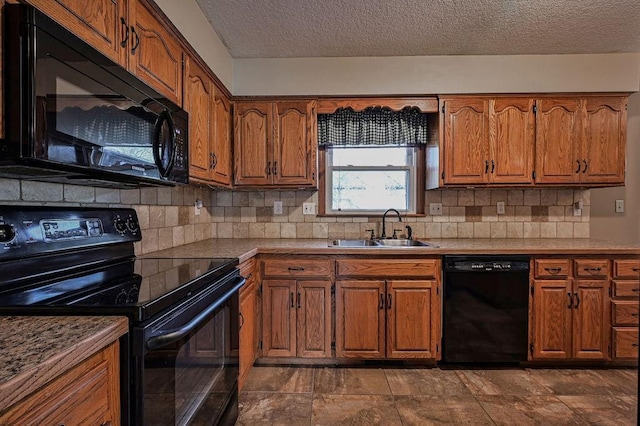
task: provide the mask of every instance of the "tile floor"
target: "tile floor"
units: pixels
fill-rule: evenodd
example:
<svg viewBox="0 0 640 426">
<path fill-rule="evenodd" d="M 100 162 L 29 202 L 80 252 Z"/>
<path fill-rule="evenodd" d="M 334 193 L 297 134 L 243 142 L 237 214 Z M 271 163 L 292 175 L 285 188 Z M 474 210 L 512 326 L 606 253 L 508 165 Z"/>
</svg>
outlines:
<svg viewBox="0 0 640 426">
<path fill-rule="evenodd" d="M 636 369 L 447 369 L 435 368 L 413 369 L 396 368 L 268 367 L 253 367 L 240 397 L 240 413 L 237 425 L 394 425 L 466 424 L 481 425 L 636 425 L 638 376 Z"/>
</svg>

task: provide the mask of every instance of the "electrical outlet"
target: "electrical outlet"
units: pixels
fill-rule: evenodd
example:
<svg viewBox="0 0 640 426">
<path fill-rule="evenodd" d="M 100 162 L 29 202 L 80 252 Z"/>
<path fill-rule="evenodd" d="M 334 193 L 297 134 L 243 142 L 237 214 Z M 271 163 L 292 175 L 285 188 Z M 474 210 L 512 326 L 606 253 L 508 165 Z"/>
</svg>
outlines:
<svg viewBox="0 0 640 426">
<path fill-rule="evenodd" d="M 303 215 L 315 215 L 315 203 L 303 203 Z"/>
<path fill-rule="evenodd" d="M 430 203 L 429 206 L 430 211 L 430 215 L 442 215 L 442 203 Z"/>
<path fill-rule="evenodd" d="M 283 213 L 283 208 L 282 201 L 278 200 L 276 201 L 274 201 L 273 210 L 273 214 L 276 215 L 282 215 Z"/>
<path fill-rule="evenodd" d="M 505 202 L 504 202 L 500 201 L 502 202 L 497 202 L 497 214 L 505 214 Z"/>
<path fill-rule="evenodd" d="M 623 213 L 624 211 L 624 200 L 615 200 L 615 212 L 618 213 Z"/>
<path fill-rule="evenodd" d="M 576 216 L 581 216 L 582 214 L 582 209 L 578 208 L 574 208 L 573 211 L 573 215 Z"/>
<path fill-rule="evenodd" d="M 196 199 L 194 203 L 194 213 L 196 216 L 200 215 L 200 211 L 203 206 L 202 200 L 198 199 Z"/>
</svg>

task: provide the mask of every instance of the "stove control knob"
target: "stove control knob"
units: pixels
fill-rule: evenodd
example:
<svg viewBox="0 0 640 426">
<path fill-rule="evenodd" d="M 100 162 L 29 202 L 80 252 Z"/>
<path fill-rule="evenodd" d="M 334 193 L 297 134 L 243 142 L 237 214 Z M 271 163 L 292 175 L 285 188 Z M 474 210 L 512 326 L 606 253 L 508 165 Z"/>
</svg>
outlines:
<svg viewBox="0 0 640 426">
<path fill-rule="evenodd" d="M 117 232 L 121 234 L 123 234 L 126 232 L 127 228 L 127 226 L 124 220 L 119 218 L 116 218 L 114 222 L 114 226 Z"/>
<path fill-rule="evenodd" d="M 137 221 L 132 217 L 129 217 L 126 221 L 126 226 L 129 231 L 133 233 L 136 233 L 139 229 L 139 225 Z"/>
<path fill-rule="evenodd" d="M 16 235 L 15 229 L 11 225 L 7 224 L 0 224 L 0 243 L 4 243 L 6 244 L 11 242 L 15 239 Z"/>
</svg>

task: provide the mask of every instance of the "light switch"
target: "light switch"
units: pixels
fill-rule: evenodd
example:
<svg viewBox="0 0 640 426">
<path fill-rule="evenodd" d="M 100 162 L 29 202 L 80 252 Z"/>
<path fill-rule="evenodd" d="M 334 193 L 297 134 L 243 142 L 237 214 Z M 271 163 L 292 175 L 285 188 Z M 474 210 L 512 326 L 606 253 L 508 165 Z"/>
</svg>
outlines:
<svg viewBox="0 0 640 426">
<path fill-rule="evenodd" d="M 273 213 L 275 215 L 279 215 L 283 214 L 283 206 L 282 201 L 278 200 L 276 200 L 275 202 L 274 200 Z"/>
</svg>

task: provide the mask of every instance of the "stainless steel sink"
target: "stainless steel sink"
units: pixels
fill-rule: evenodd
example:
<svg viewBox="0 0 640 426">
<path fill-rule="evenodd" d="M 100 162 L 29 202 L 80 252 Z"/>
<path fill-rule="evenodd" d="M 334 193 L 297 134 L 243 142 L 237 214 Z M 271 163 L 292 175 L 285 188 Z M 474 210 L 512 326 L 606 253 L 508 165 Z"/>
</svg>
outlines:
<svg viewBox="0 0 640 426">
<path fill-rule="evenodd" d="M 391 247 L 395 248 L 404 247 L 433 247 L 433 245 L 431 244 L 415 240 L 401 239 L 380 239 L 376 240 L 364 239 L 340 239 L 336 240 L 329 241 L 329 246 L 334 247 L 374 247 L 378 248 Z"/>
<path fill-rule="evenodd" d="M 330 242 L 329 246 L 340 247 L 362 247 L 377 246 L 375 241 L 366 239 L 337 239 L 339 240 L 334 240 Z"/>
<path fill-rule="evenodd" d="M 376 244 L 379 246 L 388 247 L 429 247 L 433 245 L 423 242 L 417 240 L 401 239 L 382 239 L 380 240 L 376 240 Z"/>
</svg>

